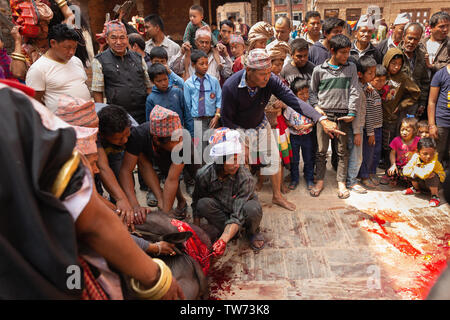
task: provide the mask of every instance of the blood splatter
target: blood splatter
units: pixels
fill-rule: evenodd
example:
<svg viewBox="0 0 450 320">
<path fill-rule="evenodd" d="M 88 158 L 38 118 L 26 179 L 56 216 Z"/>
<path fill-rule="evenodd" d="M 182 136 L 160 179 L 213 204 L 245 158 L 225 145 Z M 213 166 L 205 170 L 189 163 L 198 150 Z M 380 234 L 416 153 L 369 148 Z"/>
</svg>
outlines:
<svg viewBox="0 0 450 320">
<path fill-rule="evenodd" d="M 450 254 L 450 234 L 446 233 L 444 237 L 438 239 L 443 242 L 437 245 L 436 250 L 423 253 L 411 245 L 409 241 L 390 230 L 388 230 L 383 226 L 388 222 L 398 222 L 403 221 L 398 219 L 398 215 L 394 215 L 392 211 L 383 211 L 372 214 L 372 221 L 376 222 L 380 227 L 382 232 L 376 229 L 364 228 L 367 231 L 378 235 L 396 248 L 401 252 L 409 256 L 416 258 L 423 255 L 423 261 L 418 262 L 422 267 L 420 273 L 413 276 L 413 285 L 407 288 L 401 288 L 398 292 L 409 297 L 411 299 L 425 299 L 433 286 L 447 265 L 447 261 Z"/>
<path fill-rule="evenodd" d="M 233 267 L 228 265 L 224 265 L 219 268 L 215 268 L 215 265 L 210 271 L 211 283 L 209 300 L 221 300 L 217 297 L 221 292 L 230 293 L 231 291 L 231 286 L 230 282 L 232 279 L 231 274 L 232 276 Z"/>
</svg>

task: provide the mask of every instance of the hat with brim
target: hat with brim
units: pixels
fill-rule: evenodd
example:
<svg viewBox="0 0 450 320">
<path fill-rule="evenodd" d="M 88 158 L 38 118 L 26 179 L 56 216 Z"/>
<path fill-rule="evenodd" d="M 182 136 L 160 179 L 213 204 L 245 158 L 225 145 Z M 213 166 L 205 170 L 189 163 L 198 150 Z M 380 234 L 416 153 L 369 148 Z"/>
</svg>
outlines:
<svg viewBox="0 0 450 320">
<path fill-rule="evenodd" d="M 406 24 L 410 22 L 411 21 L 411 17 L 408 13 L 404 12 L 406 13 L 402 13 L 398 14 L 394 22 L 394 26 L 397 25 Z"/>
</svg>

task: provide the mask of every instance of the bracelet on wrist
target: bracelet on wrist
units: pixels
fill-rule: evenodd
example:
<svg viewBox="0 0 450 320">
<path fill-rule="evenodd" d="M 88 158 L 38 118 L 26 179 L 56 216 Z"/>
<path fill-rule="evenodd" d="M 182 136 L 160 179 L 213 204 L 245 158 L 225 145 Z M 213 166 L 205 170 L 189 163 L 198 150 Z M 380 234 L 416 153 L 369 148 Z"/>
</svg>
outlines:
<svg viewBox="0 0 450 320">
<path fill-rule="evenodd" d="M 133 278 L 131 280 L 131 286 L 139 298 L 143 299 L 154 300 L 158 300 L 162 298 L 168 291 L 171 285 L 172 281 L 172 274 L 170 270 L 166 264 L 162 260 L 158 259 L 153 259 L 154 262 L 157 263 L 160 269 L 160 276 L 157 282 L 153 287 L 149 289 L 145 289 L 141 287 L 141 285 L 138 281 Z"/>
<path fill-rule="evenodd" d="M 160 242 L 156 242 L 158 243 L 154 243 L 157 245 L 158 249 L 158 253 L 155 255 L 158 256 L 161 254 L 161 246 Z"/>
</svg>

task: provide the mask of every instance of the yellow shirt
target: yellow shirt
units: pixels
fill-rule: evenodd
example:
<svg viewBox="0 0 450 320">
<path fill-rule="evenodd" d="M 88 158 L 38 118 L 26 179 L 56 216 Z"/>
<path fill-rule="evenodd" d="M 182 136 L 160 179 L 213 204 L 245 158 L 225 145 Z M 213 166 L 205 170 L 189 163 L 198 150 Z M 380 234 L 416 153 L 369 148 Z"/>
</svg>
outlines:
<svg viewBox="0 0 450 320">
<path fill-rule="evenodd" d="M 438 160 L 438 154 L 436 153 L 431 161 L 425 164 L 420 158 L 418 153 L 416 152 L 412 157 L 410 161 L 407 163 L 403 169 L 403 174 L 408 177 L 413 178 L 417 177 L 423 180 L 427 179 L 433 172 L 438 175 L 439 178 L 442 183 L 444 182 L 446 175 L 443 168 L 442 164 Z"/>
</svg>

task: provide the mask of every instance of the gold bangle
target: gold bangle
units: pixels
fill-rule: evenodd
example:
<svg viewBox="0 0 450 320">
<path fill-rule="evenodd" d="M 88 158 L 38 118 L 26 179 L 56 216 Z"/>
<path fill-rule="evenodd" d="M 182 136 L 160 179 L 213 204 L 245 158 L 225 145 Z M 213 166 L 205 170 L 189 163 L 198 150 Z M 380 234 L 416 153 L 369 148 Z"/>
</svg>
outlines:
<svg viewBox="0 0 450 320">
<path fill-rule="evenodd" d="M 10 55 L 13 56 L 20 57 L 25 59 L 27 57 L 25 55 L 21 53 L 16 53 L 14 52 Z"/>
<path fill-rule="evenodd" d="M 139 282 L 132 278 L 131 281 L 131 286 L 138 296 L 143 299 L 154 300 L 158 300 L 162 298 L 166 294 L 169 289 L 172 282 L 172 274 L 170 270 L 166 264 L 162 260 L 158 259 L 153 259 L 154 262 L 157 263 L 160 269 L 160 276 L 158 281 L 155 286 L 147 290 L 140 288 Z"/>
<path fill-rule="evenodd" d="M 60 0 L 62 1 L 57 1 L 56 3 L 59 7 L 60 8 L 65 7 L 63 6 L 67 5 L 67 1 L 65 0 Z"/>
<path fill-rule="evenodd" d="M 26 59 L 22 58 L 15 57 L 11 57 L 13 61 L 14 60 L 17 61 L 21 61 L 25 63 L 26 63 Z"/>
</svg>

